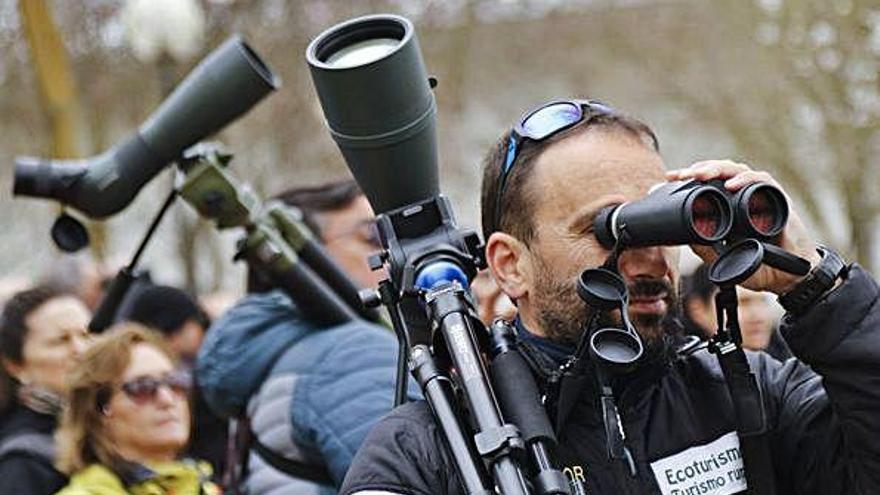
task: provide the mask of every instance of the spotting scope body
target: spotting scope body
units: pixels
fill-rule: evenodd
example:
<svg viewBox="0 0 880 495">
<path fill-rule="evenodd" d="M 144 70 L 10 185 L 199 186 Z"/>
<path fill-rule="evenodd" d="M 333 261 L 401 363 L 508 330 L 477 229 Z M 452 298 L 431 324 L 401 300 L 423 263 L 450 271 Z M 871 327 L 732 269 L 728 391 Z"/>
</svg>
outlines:
<svg viewBox="0 0 880 495">
<path fill-rule="evenodd" d="M 243 114 L 280 85 L 280 81 L 266 63 L 238 36 L 233 36 L 205 58 L 142 125 L 133 134 L 102 154 L 82 160 L 54 160 L 31 157 L 16 158 L 13 191 L 15 195 L 55 199 L 76 209 L 93 218 L 104 218 L 119 212 L 131 202 L 142 187 L 168 165 L 180 157 L 185 149 L 218 131 Z"/>
<path fill-rule="evenodd" d="M 305 54 L 330 133 L 340 149 L 348 166 L 377 215 L 439 195 L 439 182 L 436 137 L 436 105 L 413 26 L 406 18 L 392 15 L 373 15 L 350 20 L 324 32 L 311 42 Z"/>
</svg>

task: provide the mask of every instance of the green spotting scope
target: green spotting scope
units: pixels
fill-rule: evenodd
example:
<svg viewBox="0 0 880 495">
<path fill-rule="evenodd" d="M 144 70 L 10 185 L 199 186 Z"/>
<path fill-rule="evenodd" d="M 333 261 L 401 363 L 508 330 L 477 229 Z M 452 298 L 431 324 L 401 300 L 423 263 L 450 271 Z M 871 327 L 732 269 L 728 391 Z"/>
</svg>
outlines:
<svg viewBox="0 0 880 495">
<path fill-rule="evenodd" d="M 394 15 L 383 14 L 360 17 L 337 25 L 325 31 L 312 41 L 307 49 L 306 56 L 329 130 L 340 149 L 348 166 L 377 215 L 439 195 L 438 165 L 435 123 L 436 105 L 413 25 L 408 19 Z"/>
<path fill-rule="evenodd" d="M 13 191 L 14 195 L 56 199 L 94 218 L 104 218 L 119 212 L 131 202 L 142 187 L 170 163 L 178 159 L 184 150 L 206 137 L 215 133 L 246 112 L 269 93 L 279 87 L 280 81 L 267 64 L 238 36 L 233 36 L 207 56 L 140 127 L 138 131 L 102 154 L 82 160 L 53 160 L 31 157 L 16 158 Z"/>
<path fill-rule="evenodd" d="M 184 178 L 178 189 L 179 195 L 205 218 L 214 220 L 218 229 L 243 228 L 247 234 L 239 245 L 239 257 L 247 259 L 251 268 L 266 274 L 279 288 L 283 289 L 311 320 L 329 325 L 342 323 L 358 316 L 372 322 L 382 322 L 378 311 L 364 307 L 359 297 L 359 288 L 329 255 L 321 243 L 305 224 L 300 211 L 277 200 L 264 203 L 247 184 L 239 182 L 228 172 L 228 165 L 233 156 L 216 143 L 201 143 L 185 151 L 178 164 Z"/>
</svg>

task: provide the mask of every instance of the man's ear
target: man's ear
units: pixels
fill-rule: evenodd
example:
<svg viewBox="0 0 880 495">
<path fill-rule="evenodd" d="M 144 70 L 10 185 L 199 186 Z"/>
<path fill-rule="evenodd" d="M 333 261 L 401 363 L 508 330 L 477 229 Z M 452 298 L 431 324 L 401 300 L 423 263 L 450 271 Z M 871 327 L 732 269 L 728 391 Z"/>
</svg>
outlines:
<svg viewBox="0 0 880 495">
<path fill-rule="evenodd" d="M 519 299 L 527 293 L 532 274 L 528 272 L 530 265 L 527 261 L 529 254 L 524 244 L 514 237 L 508 234 L 500 232 L 496 232 L 490 235 L 486 245 L 486 253 L 487 263 L 496 281 L 503 292 L 513 300 Z"/>
</svg>

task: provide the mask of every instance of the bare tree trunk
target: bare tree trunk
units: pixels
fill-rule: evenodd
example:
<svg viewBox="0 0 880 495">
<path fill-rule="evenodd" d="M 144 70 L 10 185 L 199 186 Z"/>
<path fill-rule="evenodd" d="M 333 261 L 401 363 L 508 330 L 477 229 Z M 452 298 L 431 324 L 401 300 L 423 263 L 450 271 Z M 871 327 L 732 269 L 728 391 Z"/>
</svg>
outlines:
<svg viewBox="0 0 880 495">
<path fill-rule="evenodd" d="M 44 108 L 49 118 L 52 129 L 52 156 L 58 158 L 76 158 L 84 155 L 86 144 L 85 127 L 66 50 L 48 8 L 42 0 L 28 0 L 18 2 L 25 33 L 30 48 Z"/>
<path fill-rule="evenodd" d="M 18 5 L 38 82 L 43 107 L 49 119 L 51 130 L 51 156 L 55 158 L 76 158 L 84 156 L 89 152 L 89 139 L 81 105 L 66 50 L 48 7 L 43 0 L 21 0 Z M 107 246 L 107 233 L 104 223 L 89 222 L 92 254 L 99 260 L 106 258 Z"/>
</svg>

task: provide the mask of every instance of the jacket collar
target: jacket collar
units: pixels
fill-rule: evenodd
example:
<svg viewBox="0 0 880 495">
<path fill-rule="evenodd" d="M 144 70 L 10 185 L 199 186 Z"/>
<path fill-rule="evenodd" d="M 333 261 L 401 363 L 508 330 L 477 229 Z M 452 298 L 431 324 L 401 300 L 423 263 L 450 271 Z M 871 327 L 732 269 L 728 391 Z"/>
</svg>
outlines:
<svg viewBox="0 0 880 495">
<path fill-rule="evenodd" d="M 517 334 L 518 344 L 532 350 L 540 356 L 539 363 L 540 367 L 540 371 L 546 374 L 552 373 L 552 370 L 563 366 L 571 357 L 575 350 L 574 348 L 554 342 L 544 337 L 538 336 L 527 329 L 519 316 L 514 320 L 514 324 Z"/>
<path fill-rule="evenodd" d="M 574 349 L 554 342 L 530 332 L 517 316 L 515 325 L 523 355 L 537 376 L 539 388 L 543 391 L 545 402 L 559 432 L 577 402 L 584 401 L 594 403 L 598 412 L 599 396 L 594 364 L 587 357 L 580 362 L 572 361 Z M 636 408 L 643 392 L 655 384 L 665 375 L 681 349 L 691 346 L 692 342 L 679 337 L 681 325 L 677 320 L 671 319 L 667 322 L 666 334 L 659 342 L 646 347 L 644 355 L 634 370 L 613 380 L 613 387 L 620 406 L 630 410 Z"/>
<path fill-rule="evenodd" d="M 131 487 L 157 481 L 191 483 L 199 485 L 208 480 L 210 476 L 210 469 L 190 459 L 183 460 L 144 464 L 136 463 L 127 463 L 126 469 L 120 469 L 119 476 L 126 487 Z"/>
</svg>

